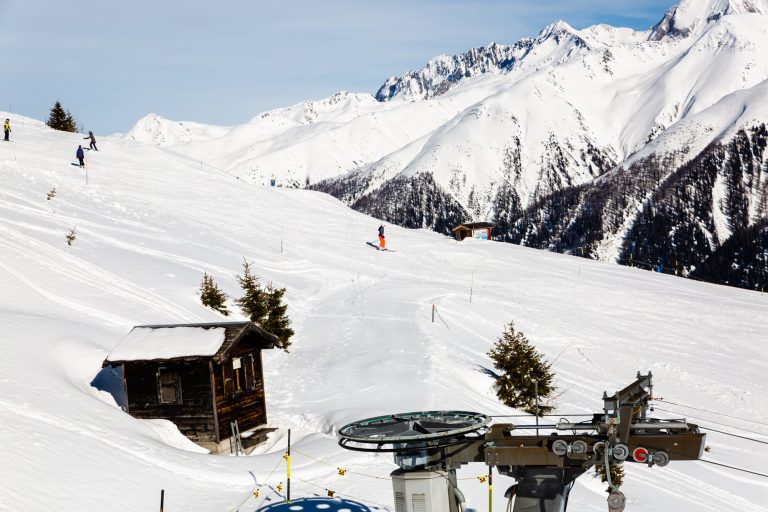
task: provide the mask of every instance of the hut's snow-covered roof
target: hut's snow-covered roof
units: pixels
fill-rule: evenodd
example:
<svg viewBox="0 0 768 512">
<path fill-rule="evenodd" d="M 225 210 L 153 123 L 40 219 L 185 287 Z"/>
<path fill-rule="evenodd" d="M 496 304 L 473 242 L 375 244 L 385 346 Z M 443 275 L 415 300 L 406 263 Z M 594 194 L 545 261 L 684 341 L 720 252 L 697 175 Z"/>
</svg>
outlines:
<svg viewBox="0 0 768 512">
<path fill-rule="evenodd" d="M 458 225 L 451 230 L 456 231 L 460 229 L 478 229 L 493 228 L 494 226 L 493 224 L 485 222 L 474 222 L 472 223 L 463 223 Z"/>
<path fill-rule="evenodd" d="M 212 358 L 217 362 L 221 362 L 233 348 L 243 341 L 258 349 L 273 349 L 279 338 L 249 321 L 230 322 L 187 324 L 143 325 L 134 327 L 126 337 L 113 349 L 104 362 L 103 366 L 126 362 L 147 361 L 159 361 L 184 358 Z"/>
<path fill-rule="evenodd" d="M 214 356 L 222 346 L 225 340 L 226 331 L 225 327 L 214 327 L 206 328 L 183 326 L 161 328 L 140 326 L 132 329 L 112 351 L 107 358 L 107 362 L 126 361 L 163 360 L 178 358 Z"/>
</svg>

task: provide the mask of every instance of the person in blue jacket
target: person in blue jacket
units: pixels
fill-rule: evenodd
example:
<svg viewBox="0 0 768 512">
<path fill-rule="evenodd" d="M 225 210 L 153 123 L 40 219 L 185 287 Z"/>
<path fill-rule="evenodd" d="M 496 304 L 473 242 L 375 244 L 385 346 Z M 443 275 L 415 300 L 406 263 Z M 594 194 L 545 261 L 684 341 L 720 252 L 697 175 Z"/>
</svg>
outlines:
<svg viewBox="0 0 768 512">
<path fill-rule="evenodd" d="M 79 161 L 80 166 L 81 168 L 85 167 L 84 158 L 84 151 L 81 144 L 80 146 L 79 144 L 76 154 L 76 156 Z"/>
</svg>

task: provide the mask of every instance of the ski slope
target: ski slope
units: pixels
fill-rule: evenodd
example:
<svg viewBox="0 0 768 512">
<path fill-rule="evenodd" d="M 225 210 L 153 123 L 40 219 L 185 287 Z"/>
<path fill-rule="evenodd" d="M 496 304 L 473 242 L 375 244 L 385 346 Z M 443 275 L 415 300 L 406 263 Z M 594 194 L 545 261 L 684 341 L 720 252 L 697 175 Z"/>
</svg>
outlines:
<svg viewBox="0 0 768 512">
<path fill-rule="evenodd" d="M 83 135 L 54 132 L 35 120 L 12 117 L 14 143 L 0 143 L 0 436 L 2 443 L 0 510 L 32 512 L 56 510 L 105 511 L 157 510 L 160 490 L 164 488 L 166 512 L 254 511 L 265 499 L 278 500 L 273 488 L 284 479 L 282 457 L 288 428 L 293 429 L 293 497 L 308 496 L 330 489 L 383 510 L 394 510 L 389 473 L 394 467 L 390 457 L 346 452 L 335 445 L 334 430 L 349 421 L 384 413 L 434 409 L 462 409 L 494 414 L 516 414 L 495 401 L 486 354 L 506 323 L 514 321 L 553 363 L 558 385 L 558 413 L 588 413 L 602 409 L 602 391 L 614 392 L 633 380 L 637 370 L 654 372 L 657 394 L 672 402 L 726 414 L 734 418 L 660 403 L 658 417 L 687 417 L 693 422 L 768 442 L 768 396 L 765 325 L 768 321 L 768 296 L 504 244 L 468 241 L 461 244 L 433 232 L 386 226 L 388 243 L 397 253 L 380 253 L 364 243 L 375 239 L 379 221 L 352 211 L 330 196 L 303 190 L 262 187 L 201 166 L 197 162 L 162 148 L 118 137 L 99 138 L 100 151 L 87 153 L 88 174 L 70 164 Z M 232 297 L 239 291 L 234 277 L 246 257 L 263 281 L 285 287 L 296 334 L 289 354 L 268 350 L 264 360 L 269 424 L 279 428 L 267 445 L 248 457 L 210 456 L 187 441 L 166 421 L 138 421 L 121 411 L 107 390 L 116 381 L 99 367 L 107 354 L 135 324 L 217 321 L 223 317 L 200 306 L 196 290 L 205 271 Z M 768 479 L 693 461 L 654 469 L 628 464 L 625 491 L 630 512 L 766 511 Z M 709 432 L 706 459 L 765 473 L 768 446 Z M 605 511 L 604 487 L 590 473 L 579 479 L 572 493 L 570 511 Z M 467 466 L 458 473 L 470 507 L 486 511 L 487 487 L 471 477 L 485 473 L 485 466 Z M 494 510 L 504 510 L 503 491 L 514 482 L 501 476 L 495 480 Z M 76 241 L 68 247 L 64 235 L 76 226 Z M 433 303 L 439 314 L 434 324 L 429 316 Z M 347 476 L 339 476 L 336 467 L 348 468 Z M 259 499 L 250 493 L 258 483 Z"/>
</svg>

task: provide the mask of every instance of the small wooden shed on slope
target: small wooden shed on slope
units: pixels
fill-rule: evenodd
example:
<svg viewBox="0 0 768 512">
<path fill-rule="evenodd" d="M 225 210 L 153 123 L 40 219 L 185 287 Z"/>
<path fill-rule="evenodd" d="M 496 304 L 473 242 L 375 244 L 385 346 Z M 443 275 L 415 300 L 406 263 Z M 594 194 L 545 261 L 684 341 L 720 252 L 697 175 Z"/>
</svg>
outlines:
<svg viewBox="0 0 768 512">
<path fill-rule="evenodd" d="M 261 350 L 274 348 L 277 338 L 249 321 L 217 323 L 136 326 L 130 332 L 108 356 L 102 366 L 121 366 L 126 411 L 134 417 L 171 420 L 191 440 L 215 453 L 228 453 L 234 445 L 233 428 L 236 421 L 244 450 L 266 440 L 267 425 Z"/>
<path fill-rule="evenodd" d="M 453 228 L 453 230 L 456 240 L 461 241 L 468 237 L 471 238 L 487 240 L 491 240 L 491 229 L 494 227 L 493 224 L 482 222 L 475 223 L 463 223 Z"/>
</svg>

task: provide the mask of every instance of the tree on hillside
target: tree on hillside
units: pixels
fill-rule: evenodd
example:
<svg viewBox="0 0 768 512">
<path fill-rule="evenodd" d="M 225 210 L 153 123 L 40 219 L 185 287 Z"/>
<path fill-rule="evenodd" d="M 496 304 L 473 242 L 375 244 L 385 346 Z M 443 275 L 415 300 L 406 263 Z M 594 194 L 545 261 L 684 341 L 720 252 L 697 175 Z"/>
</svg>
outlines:
<svg viewBox="0 0 768 512">
<path fill-rule="evenodd" d="M 610 466 L 611 480 L 614 486 L 619 487 L 623 484 L 625 473 L 622 463 L 613 462 Z M 596 474 L 604 484 L 608 482 L 605 466 L 604 464 L 599 464 L 594 467 Z M 606 490 L 609 494 L 611 491 L 611 486 L 609 485 Z"/>
<path fill-rule="evenodd" d="M 235 275 L 238 282 L 243 291 L 243 295 L 234 301 L 240 308 L 243 314 L 249 317 L 252 322 L 260 323 L 267 315 L 268 311 L 266 306 L 265 293 L 260 284 L 258 278 L 251 273 L 250 264 L 244 259 L 243 266 L 243 275 Z"/>
<path fill-rule="evenodd" d="M 506 328 L 488 355 L 494 361 L 494 367 L 501 373 L 497 378 L 496 389 L 498 398 L 506 405 L 517 409 L 521 409 L 530 414 L 536 414 L 536 385 L 538 385 L 538 394 L 539 398 L 538 411 L 539 416 L 550 413 L 555 409 L 548 401 L 555 389 L 553 382 L 554 376 L 551 370 L 551 364 L 546 362 L 541 354 L 537 352 L 523 333 L 515 329 L 514 323 L 510 323 Z"/>
<path fill-rule="evenodd" d="M 77 124 L 74 118 L 70 112 L 64 110 L 60 102 L 56 101 L 50 112 L 48 120 L 46 124 L 53 129 L 68 132 L 77 132 Z"/>
<path fill-rule="evenodd" d="M 290 339 L 294 333 L 290 326 L 290 321 L 286 314 L 288 306 L 282 303 L 286 288 L 275 288 L 271 283 L 266 289 L 261 286 L 257 277 L 252 274 L 250 264 L 244 259 L 243 268 L 243 274 L 236 277 L 243 291 L 243 296 L 235 300 L 241 310 L 250 320 L 278 337 L 277 347 L 287 352 L 290 345 Z"/>
<path fill-rule="evenodd" d="M 276 335 L 280 341 L 277 348 L 281 348 L 287 352 L 287 349 L 290 344 L 290 339 L 295 332 L 290 328 L 290 321 L 286 314 L 288 306 L 283 303 L 283 297 L 286 291 L 286 288 L 276 288 L 270 283 L 265 291 L 265 299 L 268 312 L 267 316 L 262 323 L 262 327 L 269 332 Z"/>
<path fill-rule="evenodd" d="M 227 295 L 219 289 L 212 276 L 209 276 L 206 272 L 201 283 L 200 294 L 201 303 L 205 306 L 226 316 L 231 314 L 226 305 Z"/>
</svg>

